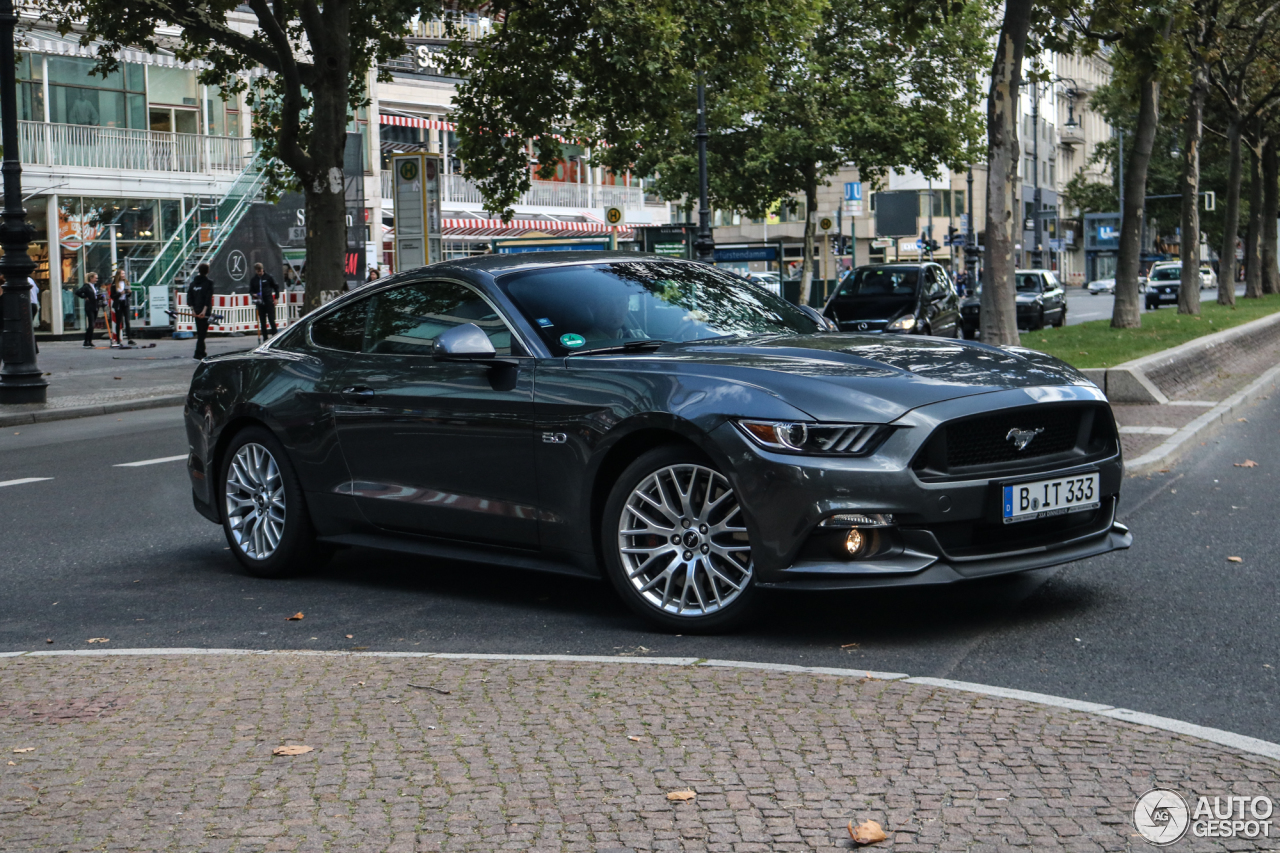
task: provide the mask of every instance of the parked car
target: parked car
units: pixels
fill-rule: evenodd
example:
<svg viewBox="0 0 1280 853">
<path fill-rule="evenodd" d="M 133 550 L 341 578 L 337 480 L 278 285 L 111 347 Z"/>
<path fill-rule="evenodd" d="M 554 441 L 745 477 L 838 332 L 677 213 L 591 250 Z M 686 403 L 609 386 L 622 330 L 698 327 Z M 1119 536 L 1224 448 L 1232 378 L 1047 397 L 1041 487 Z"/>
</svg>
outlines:
<svg viewBox="0 0 1280 853">
<path fill-rule="evenodd" d="M 745 279 L 777 295 L 781 295 L 781 278 L 779 274 L 775 272 L 749 272 L 742 275 Z"/>
<path fill-rule="evenodd" d="M 1050 325 L 1060 328 L 1066 324 L 1067 310 L 1066 294 L 1054 272 L 1047 270 L 1016 270 L 1015 275 L 1016 291 L 1015 295 L 1017 321 L 1020 328 L 1035 330 Z"/>
<path fill-rule="evenodd" d="M 960 298 L 945 270 L 939 264 L 937 263 L 877 264 L 858 267 L 840 283 L 826 303 L 823 314 L 836 323 L 840 330 L 876 333 L 882 332 L 931 335 L 959 338 L 962 333 L 959 309 Z"/>
<path fill-rule="evenodd" d="M 1067 313 L 1066 293 L 1053 272 L 1046 270 L 1017 270 L 1015 274 L 1015 286 L 1016 314 L 1018 326 L 1024 329 L 1040 329 L 1047 323 L 1059 327 L 1065 325 Z M 981 286 L 962 300 L 960 307 L 964 337 L 971 339 L 978 338 L 981 322 Z"/>
<path fill-rule="evenodd" d="M 1156 310 L 1163 305 L 1176 305 L 1181 285 L 1181 263 L 1164 263 L 1153 266 L 1148 275 L 1148 282 L 1144 288 L 1145 298 L 1145 306 L 1147 310 Z"/>
<path fill-rule="evenodd" d="M 439 557 L 442 571 L 483 573 L 483 563 L 608 579 L 630 608 L 670 630 L 719 630 L 747 616 L 754 600 L 768 589 L 823 590 L 952 583 L 1061 564 L 1131 546 L 1131 534 L 1115 518 L 1124 469 L 1115 422 L 1105 396 L 1073 367 L 1042 353 L 917 337 L 821 332 L 813 316 L 725 271 L 693 262 L 627 251 L 482 255 L 403 272 L 339 296 L 255 350 L 216 355 L 199 363 L 184 406 L 195 509 L 224 530 L 233 557 L 254 576 L 277 577 L 314 569 L 336 548 L 357 546 Z"/>
<path fill-rule="evenodd" d="M 1091 295 L 1108 294 L 1114 294 L 1115 290 L 1115 280 L 1113 276 L 1112 278 L 1099 279 L 1087 284 L 1086 288 Z"/>
</svg>

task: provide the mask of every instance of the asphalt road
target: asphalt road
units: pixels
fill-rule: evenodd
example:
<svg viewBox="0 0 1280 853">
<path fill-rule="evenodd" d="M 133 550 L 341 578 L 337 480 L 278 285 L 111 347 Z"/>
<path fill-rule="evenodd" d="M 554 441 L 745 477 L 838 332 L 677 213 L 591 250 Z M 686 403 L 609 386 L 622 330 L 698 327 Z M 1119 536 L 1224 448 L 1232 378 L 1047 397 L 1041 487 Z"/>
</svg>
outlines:
<svg viewBox="0 0 1280 853">
<path fill-rule="evenodd" d="M 1097 701 L 1280 741 L 1280 597 L 1274 513 L 1280 467 L 1280 400 L 1270 398 L 1221 431 L 1194 459 L 1165 475 L 1127 480 L 1122 509 L 1137 539 L 1132 550 L 1052 570 L 949 589 L 773 596 L 754 628 L 729 636 L 701 637 L 658 634 L 630 614 L 601 583 L 353 549 L 341 554 L 319 575 L 285 581 L 261 581 L 245 575 L 227 551 L 221 530 L 194 513 L 181 460 L 124 468 L 117 464 L 184 455 L 186 448 L 178 409 L 157 410 L 6 429 L 0 440 L 0 651 L 150 647 L 209 647 L 541 653 L 680 655 L 872 669 L 968 680 Z M 4 486 L 25 477 L 50 479 Z M 1234 467 L 1250 458 L 1258 467 Z"/>
<path fill-rule="evenodd" d="M 1093 320 L 1110 319 L 1114 308 L 1114 296 L 1109 294 L 1092 295 L 1086 290 L 1076 287 L 1067 288 L 1068 304 L 1068 326 Z M 1201 302 L 1216 302 L 1218 292 L 1217 287 L 1201 291 Z M 1244 284 L 1238 284 L 1236 289 L 1237 297 L 1243 296 Z M 1145 298 L 1140 304 L 1140 311 L 1145 313 Z"/>
</svg>

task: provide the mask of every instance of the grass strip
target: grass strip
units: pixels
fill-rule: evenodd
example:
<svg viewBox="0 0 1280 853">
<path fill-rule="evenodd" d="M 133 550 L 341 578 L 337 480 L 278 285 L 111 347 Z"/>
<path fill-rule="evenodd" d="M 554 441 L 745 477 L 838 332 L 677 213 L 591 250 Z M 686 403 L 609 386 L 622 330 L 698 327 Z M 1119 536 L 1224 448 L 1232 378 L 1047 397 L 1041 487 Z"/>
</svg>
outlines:
<svg viewBox="0 0 1280 853">
<path fill-rule="evenodd" d="M 1109 318 L 1058 328 L 1050 328 L 1021 334 L 1022 345 L 1057 357 L 1078 368 L 1110 367 L 1182 344 L 1198 337 L 1227 329 L 1280 311 L 1280 294 L 1271 294 L 1258 299 L 1237 298 L 1236 307 L 1221 306 L 1215 303 L 1202 303 L 1200 316 L 1179 315 L 1173 306 L 1141 314 L 1141 328 L 1127 329 L 1111 328 Z"/>
</svg>

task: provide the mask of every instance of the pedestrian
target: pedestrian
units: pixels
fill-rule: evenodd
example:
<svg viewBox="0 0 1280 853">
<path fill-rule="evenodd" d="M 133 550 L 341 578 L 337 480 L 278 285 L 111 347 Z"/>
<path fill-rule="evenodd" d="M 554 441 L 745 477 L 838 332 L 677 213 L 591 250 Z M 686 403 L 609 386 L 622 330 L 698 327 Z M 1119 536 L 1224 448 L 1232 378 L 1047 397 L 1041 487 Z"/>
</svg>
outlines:
<svg viewBox="0 0 1280 853">
<path fill-rule="evenodd" d="M 193 358 L 202 359 L 207 355 L 205 342 L 209 324 L 209 314 L 211 310 L 214 285 L 208 275 L 210 268 L 208 263 L 200 263 L 197 269 L 197 273 L 188 287 L 186 296 L 189 310 L 193 316 L 196 328 L 196 348 Z"/>
<path fill-rule="evenodd" d="M 275 315 L 275 305 L 280 289 L 273 277 L 265 273 L 263 264 L 257 263 L 254 267 L 254 274 L 249 283 L 249 292 L 252 299 L 257 308 L 260 336 L 264 341 L 276 334 L 277 330 Z"/>
<path fill-rule="evenodd" d="M 30 286 L 29 292 L 31 301 L 32 325 L 33 334 L 38 324 L 38 318 L 40 309 L 39 294 L 39 289 L 37 284 L 33 278 L 29 277 L 27 282 Z M 39 354 L 38 340 L 34 344 L 36 354 Z M 0 320 L 0 328 L 2 328 L 2 320 Z"/>
<path fill-rule="evenodd" d="M 99 309 L 105 301 L 105 295 L 98 286 L 98 274 L 90 271 L 86 276 L 85 282 L 76 290 L 75 294 L 84 301 L 85 327 L 85 337 L 82 347 L 89 348 L 94 348 L 93 337 Z"/>
<path fill-rule="evenodd" d="M 132 338 L 130 317 L 131 309 L 130 305 L 131 287 L 124 270 L 117 270 L 108 291 L 113 315 L 114 313 L 117 346 L 127 340 L 130 346 L 135 345 Z"/>
<path fill-rule="evenodd" d="M 367 278 L 367 283 L 376 281 L 380 277 L 378 267 L 374 265 L 369 268 Z"/>
</svg>

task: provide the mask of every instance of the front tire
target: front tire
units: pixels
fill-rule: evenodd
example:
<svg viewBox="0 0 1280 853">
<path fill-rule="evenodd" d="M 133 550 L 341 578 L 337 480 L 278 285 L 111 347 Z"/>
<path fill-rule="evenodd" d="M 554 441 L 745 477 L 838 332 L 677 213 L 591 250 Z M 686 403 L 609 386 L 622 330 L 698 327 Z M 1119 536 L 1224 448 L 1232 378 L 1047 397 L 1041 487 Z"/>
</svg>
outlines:
<svg viewBox="0 0 1280 853">
<path fill-rule="evenodd" d="M 256 426 L 244 429 L 234 437 L 223 458 L 219 480 L 219 501 L 224 531 L 232 552 L 249 573 L 262 578 L 288 577 L 316 567 L 324 561 L 306 507 L 301 487 L 283 446 L 266 428 Z"/>
<path fill-rule="evenodd" d="M 727 478 L 699 453 L 690 448 L 667 446 L 648 451 L 627 467 L 613 487 L 605 507 L 601 534 L 606 572 L 615 589 L 632 610 L 664 628 L 689 633 L 720 631 L 742 622 L 753 608 L 757 595 L 749 534 L 740 504 Z"/>
</svg>

